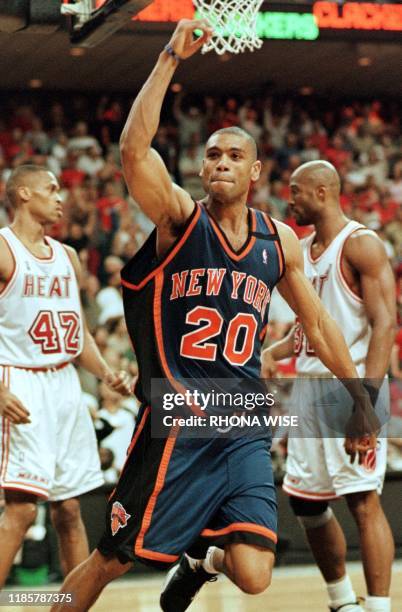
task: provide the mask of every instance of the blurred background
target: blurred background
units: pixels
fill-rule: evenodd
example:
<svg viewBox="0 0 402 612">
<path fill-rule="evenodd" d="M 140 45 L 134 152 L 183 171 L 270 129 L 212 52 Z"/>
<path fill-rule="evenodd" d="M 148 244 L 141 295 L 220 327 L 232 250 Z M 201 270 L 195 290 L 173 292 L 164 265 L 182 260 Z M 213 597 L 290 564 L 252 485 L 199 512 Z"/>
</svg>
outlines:
<svg viewBox="0 0 402 612">
<path fill-rule="evenodd" d="M 358 2 L 263 2 L 258 19 L 258 33 L 264 40 L 262 48 L 251 54 L 199 55 L 179 66 L 166 98 L 159 128 L 153 144 L 162 157 L 174 181 L 188 190 L 196 200 L 204 195 L 198 174 L 207 137 L 216 129 L 238 124 L 256 139 L 263 167 L 260 179 L 250 191 L 249 204 L 289 224 L 301 238 L 312 228 L 298 228 L 288 212 L 288 180 L 293 170 L 303 162 L 325 158 L 337 167 L 342 183 L 341 203 L 346 215 L 368 226 L 383 239 L 394 273 L 397 291 L 399 326 L 390 369 L 392 404 L 387 476 L 383 502 L 394 531 L 399 557 L 402 552 L 402 529 L 400 521 L 402 472 L 402 145 L 401 131 L 402 5 L 376 1 L 368 7 Z M 0 3 L 0 227 L 10 223 L 13 214 L 5 200 L 5 184 L 12 169 L 23 163 L 41 164 L 53 172 L 61 183 L 64 219 L 50 230 L 51 235 L 77 249 L 84 272 L 82 299 L 88 324 L 104 357 L 113 368 L 137 372 L 136 359 L 124 326 L 119 269 L 138 251 L 153 227 L 127 193 L 119 159 L 119 138 L 131 104 L 180 17 L 194 17 L 195 9 L 191 0 L 156 0 L 132 19 L 125 18 L 119 30 L 112 34 L 106 30 L 94 41 L 79 35 L 82 24 L 77 17 L 60 18 L 60 2 L 33 2 L 37 12 L 26 13 L 29 2 Z M 122 399 L 85 372 L 79 372 L 88 408 L 93 416 L 107 488 L 84 497 L 83 510 L 93 547 L 102 529 L 105 493 L 112 488 L 122 467 L 138 409 L 136 399 Z M 53 536 L 45 506 L 29 536 L 12 579 L 18 581 L 60 578 Z M 283 534 L 279 560 L 283 564 L 312 561 L 301 534 L 279 489 L 287 451 L 282 443 L 276 442 L 273 449 Z M 293 314 L 274 293 L 267 344 L 280 338 L 293 326 Z M 337 504 L 350 546 L 350 558 L 357 558 L 357 536 L 341 502 Z M 280 364 L 281 376 L 294 376 L 294 360 Z M 89 11 L 105 8 L 109 2 L 84 3 Z M 140 5 L 133 0 L 130 4 L 137 10 Z"/>
</svg>

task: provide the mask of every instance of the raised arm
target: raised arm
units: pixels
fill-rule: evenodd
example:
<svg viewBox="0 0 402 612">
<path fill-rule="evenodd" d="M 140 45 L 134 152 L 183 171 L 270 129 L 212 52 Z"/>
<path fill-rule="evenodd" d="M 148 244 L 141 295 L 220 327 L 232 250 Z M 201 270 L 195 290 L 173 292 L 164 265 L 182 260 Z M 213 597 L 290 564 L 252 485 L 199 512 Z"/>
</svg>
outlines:
<svg viewBox="0 0 402 612">
<path fill-rule="evenodd" d="M 379 237 L 369 230 L 359 230 L 348 238 L 345 244 L 343 254 L 345 264 L 350 267 L 354 275 L 358 274 L 360 285 L 360 292 L 371 328 L 371 336 L 366 359 L 366 368 L 365 375 L 367 379 L 375 379 L 380 383 L 388 371 L 396 330 L 396 301 L 394 276 L 383 244 Z"/>
<path fill-rule="evenodd" d="M 190 195 L 172 183 L 168 172 L 160 156 L 151 146 L 152 140 L 156 133 L 159 124 L 161 108 L 167 89 L 179 62 L 178 58 L 183 60 L 193 55 L 207 41 L 212 31 L 205 20 L 182 20 L 178 24 L 167 47 L 172 51 L 162 51 L 152 72 L 136 98 L 130 112 L 120 139 L 120 147 L 123 169 L 129 192 L 145 213 L 159 228 L 184 223 L 194 208 Z M 200 38 L 194 39 L 193 34 L 198 28 L 204 32 Z"/>
</svg>

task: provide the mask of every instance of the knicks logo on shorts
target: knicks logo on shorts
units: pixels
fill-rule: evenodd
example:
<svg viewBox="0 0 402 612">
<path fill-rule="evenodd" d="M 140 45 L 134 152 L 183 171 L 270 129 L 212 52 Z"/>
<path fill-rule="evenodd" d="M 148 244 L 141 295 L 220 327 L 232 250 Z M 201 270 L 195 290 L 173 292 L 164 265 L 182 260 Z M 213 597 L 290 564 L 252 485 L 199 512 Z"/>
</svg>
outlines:
<svg viewBox="0 0 402 612">
<path fill-rule="evenodd" d="M 368 472 L 372 472 L 376 469 L 377 461 L 377 449 L 369 449 L 366 454 L 364 458 L 363 464 L 363 468 Z"/>
<path fill-rule="evenodd" d="M 114 502 L 112 507 L 111 516 L 111 529 L 113 537 L 118 531 L 118 530 L 127 526 L 127 522 L 131 515 L 127 513 L 123 506 L 122 506 L 120 502 Z"/>
</svg>

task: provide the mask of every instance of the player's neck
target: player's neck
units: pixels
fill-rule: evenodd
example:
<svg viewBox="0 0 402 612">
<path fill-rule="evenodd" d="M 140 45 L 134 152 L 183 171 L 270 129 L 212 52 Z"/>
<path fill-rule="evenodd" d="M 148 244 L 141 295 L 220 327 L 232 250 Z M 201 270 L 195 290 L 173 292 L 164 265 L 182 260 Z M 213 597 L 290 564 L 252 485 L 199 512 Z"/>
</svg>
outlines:
<svg viewBox="0 0 402 612">
<path fill-rule="evenodd" d="M 45 229 L 43 225 L 36 221 L 30 216 L 21 214 L 16 216 L 10 227 L 21 241 L 33 245 L 42 244 L 44 243 Z"/>
<path fill-rule="evenodd" d="M 322 244 L 324 247 L 328 246 L 349 221 L 349 219 L 342 213 L 337 211 L 334 213 L 329 213 L 314 222 L 316 234 L 314 242 Z"/>
<path fill-rule="evenodd" d="M 224 230 L 225 229 L 237 234 L 247 224 L 248 214 L 248 209 L 245 203 L 222 203 L 211 199 L 206 201 L 206 207 L 208 211 Z"/>
</svg>

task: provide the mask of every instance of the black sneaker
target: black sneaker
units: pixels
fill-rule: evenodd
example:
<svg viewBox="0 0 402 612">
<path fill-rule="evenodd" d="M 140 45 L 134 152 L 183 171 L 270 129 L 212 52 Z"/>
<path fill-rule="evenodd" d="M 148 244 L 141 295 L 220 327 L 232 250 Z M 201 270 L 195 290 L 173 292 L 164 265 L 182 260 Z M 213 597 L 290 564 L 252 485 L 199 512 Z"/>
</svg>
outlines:
<svg viewBox="0 0 402 612">
<path fill-rule="evenodd" d="M 363 597 L 358 597 L 356 602 L 352 602 L 345 604 L 342 605 L 336 608 L 329 608 L 330 612 L 341 612 L 344 610 L 347 612 L 348 607 L 353 606 L 357 606 L 361 604 L 365 601 Z"/>
<path fill-rule="evenodd" d="M 184 554 L 179 563 L 169 570 L 164 587 L 160 597 L 160 607 L 165 612 L 185 612 L 202 586 L 208 581 L 212 582 L 217 580 L 217 575 L 211 574 L 207 572 L 200 566 L 193 570 L 190 566 L 187 558 Z"/>
</svg>

